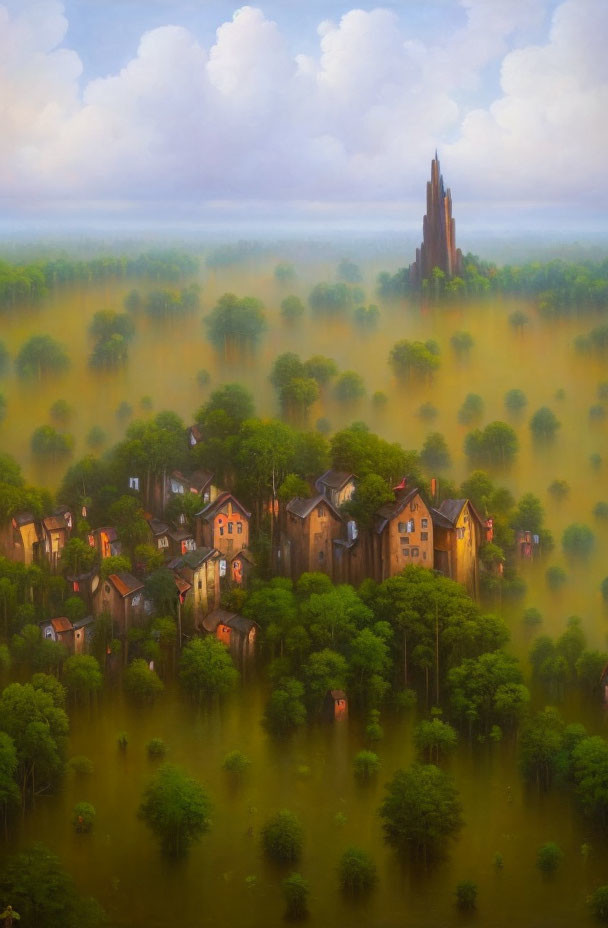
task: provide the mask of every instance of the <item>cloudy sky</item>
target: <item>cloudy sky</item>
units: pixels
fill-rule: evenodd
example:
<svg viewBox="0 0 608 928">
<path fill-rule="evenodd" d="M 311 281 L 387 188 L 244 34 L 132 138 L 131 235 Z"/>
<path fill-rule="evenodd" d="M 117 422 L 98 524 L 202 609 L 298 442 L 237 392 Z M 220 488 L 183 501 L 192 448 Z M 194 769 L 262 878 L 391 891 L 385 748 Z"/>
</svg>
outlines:
<svg viewBox="0 0 608 928">
<path fill-rule="evenodd" d="M 608 104 L 608 0 L 411 0 L 358 6 L 337 0 L 260 0 L 259 5 L 244 6 L 213 0 L 0 0 L 0 208 L 5 216 L 105 214 L 123 215 L 269 214 L 393 216 L 412 210 L 419 217 L 430 159 L 437 146 L 446 180 L 462 209 L 539 211 L 556 218 L 573 212 L 600 222 L 608 203 L 604 174 Z"/>
</svg>

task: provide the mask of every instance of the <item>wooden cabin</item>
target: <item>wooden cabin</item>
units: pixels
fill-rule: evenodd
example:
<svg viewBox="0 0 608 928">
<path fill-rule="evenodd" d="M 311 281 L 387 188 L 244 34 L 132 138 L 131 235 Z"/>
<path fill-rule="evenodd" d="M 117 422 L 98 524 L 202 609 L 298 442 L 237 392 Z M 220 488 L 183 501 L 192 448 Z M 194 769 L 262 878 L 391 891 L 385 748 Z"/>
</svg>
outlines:
<svg viewBox="0 0 608 928">
<path fill-rule="evenodd" d="M 214 475 L 209 471 L 198 470 L 188 476 L 177 470 L 172 472 L 167 481 L 166 486 L 166 499 L 167 503 L 173 496 L 183 495 L 189 493 L 195 494 L 200 497 L 202 502 L 206 504 L 214 501 L 217 497 L 219 492 L 217 487 L 213 482 Z"/>
<path fill-rule="evenodd" d="M 257 623 L 240 615 L 218 608 L 213 611 L 204 619 L 203 628 L 227 646 L 236 662 L 241 664 L 254 658 L 257 633 L 259 627 Z"/>
<path fill-rule="evenodd" d="M 407 489 L 397 488 L 395 501 L 382 506 L 376 514 L 373 536 L 373 565 L 372 576 L 379 582 L 397 574 L 410 564 L 423 566 L 432 569 L 434 565 L 433 554 L 433 524 L 430 512 L 417 488 Z"/>
<path fill-rule="evenodd" d="M 438 508 L 431 510 L 434 532 L 434 565 L 436 570 L 466 587 L 470 595 L 477 597 L 479 593 L 479 549 L 486 539 L 486 520 L 483 520 L 469 499 L 445 499 Z"/>
<path fill-rule="evenodd" d="M 96 616 L 107 612 L 116 624 L 119 636 L 124 636 L 131 627 L 140 623 L 144 614 L 144 599 L 143 595 L 144 583 L 127 572 L 122 572 L 115 574 L 111 574 L 107 579 L 100 582 L 94 597 L 94 612 Z"/>
<path fill-rule="evenodd" d="M 122 545 L 118 538 L 117 532 L 115 528 L 111 526 L 107 526 L 93 530 L 88 536 L 88 542 L 91 547 L 95 547 L 99 553 L 101 560 L 111 556 L 119 556 L 122 552 Z"/>
<path fill-rule="evenodd" d="M 247 547 L 233 555 L 230 561 L 230 581 L 232 585 L 242 586 L 247 583 L 249 576 L 255 565 L 255 559 L 252 553 Z"/>
<path fill-rule="evenodd" d="M 73 623 L 74 633 L 74 654 L 85 654 L 89 653 L 92 634 L 93 633 L 94 617 L 90 615 Z"/>
<path fill-rule="evenodd" d="M 315 487 L 317 491 L 328 499 L 337 510 L 342 504 L 350 500 L 354 493 L 356 486 L 356 477 L 352 473 L 331 469 L 329 469 L 315 481 Z"/>
<path fill-rule="evenodd" d="M 220 581 L 219 572 L 220 552 L 213 548 L 198 548 L 187 552 L 182 556 L 176 557 L 169 562 L 168 566 L 191 584 L 191 590 L 188 594 L 192 601 L 195 627 L 201 627 L 203 618 L 210 612 L 219 607 L 220 597 Z"/>
<path fill-rule="evenodd" d="M 62 550 L 69 539 L 72 525 L 71 516 L 69 512 L 61 513 L 41 519 L 42 537 L 42 543 L 44 554 L 52 570 L 56 570 L 59 564 Z"/>
<path fill-rule="evenodd" d="M 65 617 L 58 617 L 45 622 L 41 623 L 41 628 L 42 636 L 46 639 L 58 642 L 64 645 L 70 653 L 74 653 L 74 628 L 70 620 Z"/>
<path fill-rule="evenodd" d="M 216 548 L 228 559 L 249 546 L 249 524 L 251 515 L 231 493 L 223 492 L 213 501 L 196 514 L 196 530 L 195 534 L 197 546 L 204 547 Z"/>
<path fill-rule="evenodd" d="M 324 706 L 325 714 L 330 720 L 342 720 L 348 718 L 348 701 L 345 691 L 338 689 L 328 691 L 325 698 Z"/>
<path fill-rule="evenodd" d="M 11 560 L 19 562 L 29 566 L 39 560 L 41 544 L 41 531 L 38 523 L 33 514 L 29 512 L 21 512 L 15 514 L 11 520 L 7 520 L 0 528 L 0 554 Z"/>
<path fill-rule="evenodd" d="M 295 580 L 304 572 L 320 571 L 333 577 L 334 540 L 343 537 L 345 530 L 345 523 L 341 514 L 325 496 L 321 494 L 309 499 L 295 497 L 286 506 L 285 542 L 282 546 L 283 571 Z"/>
</svg>

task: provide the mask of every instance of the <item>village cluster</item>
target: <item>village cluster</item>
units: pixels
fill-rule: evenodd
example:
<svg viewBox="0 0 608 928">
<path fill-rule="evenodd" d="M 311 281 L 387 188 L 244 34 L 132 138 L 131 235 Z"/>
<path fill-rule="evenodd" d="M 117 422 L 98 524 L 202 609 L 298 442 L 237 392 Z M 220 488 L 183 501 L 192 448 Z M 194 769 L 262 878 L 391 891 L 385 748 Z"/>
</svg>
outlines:
<svg viewBox="0 0 608 928">
<path fill-rule="evenodd" d="M 305 572 L 323 572 L 335 582 L 358 586 L 366 577 L 381 581 L 395 575 L 411 564 L 433 569 L 465 586 L 474 598 L 479 594 L 479 547 L 492 539 L 492 519 L 483 519 L 469 499 L 446 499 L 436 508 L 427 505 L 418 489 L 404 480 L 394 488 L 394 500 L 377 510 L 372 532 L 359 533 L 356 523 L 345 515 L 342 508 L 357 489 L 357 476 L 331 468 L 316 479 L 309 498 L 296 497 L 287 503 L 275 543 L 274 560 L 279 574 L 296 580 Z M 256 622 L 220 607 L 223 592 L 246 584 L 256 562 L 249 546 L 251 513 L 231 492 L 218 488 L 211 473 L 200 471 L 187 475 L 176 471 L 155 481 L 148 494 L 140 493 L 141 475 L 129 476 L 127 491 L 146 497 L 152 512 L 146 512 L 150 545 L 164 556 L 165 567 L 173 573 L 179 606 L 190 609 L 197 632 L 215 635 L 229 647 L 238 664 L 255 652 Z M 99 567 L 104 559 L 122 554 L 117 529 L 109 524 L 89 531 L 86 539 L 97 555 L 93 567 L 81 573 L 66 573 L 71 592 L 86 604 L 87 617 L 73 623 L 63 615 L 41 623 L 42 636 L 63 642 L 71 653 L 86 653 L 94 619 L 102 614 L 111 617 L 115 638 L 125 638 L 130 628 L 144 623 L 153 610 L 153 601 L 146 596 L 143 570 L 122 571 L 104 576 Z M 17 512 L 0 533 L 0 555 L 25 564 L 46 563 L 53 572 L 62 572 L 62 550 L 71 537 L 77 515 L 60 505 L 51 516 L 38 519 L 28 512 Z M 185 493 L 197 494 L 202 504 L 190 532 L 183 514 L 173 524 L 164 517 L 170 499 Z M 187 430 L 191 447 L 205 439 L 196 425 Z"/>
</svg>

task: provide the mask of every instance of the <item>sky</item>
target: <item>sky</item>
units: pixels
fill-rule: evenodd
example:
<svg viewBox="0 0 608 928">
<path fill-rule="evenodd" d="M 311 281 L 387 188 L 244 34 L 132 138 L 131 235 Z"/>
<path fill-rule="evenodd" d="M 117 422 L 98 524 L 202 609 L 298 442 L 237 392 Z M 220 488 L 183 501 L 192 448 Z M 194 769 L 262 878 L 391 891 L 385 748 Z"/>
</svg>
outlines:
<svg viewBox="0 0 608 928">
<path fill-rule="evenodd" d="M 298 217 L 322 223 L 340 216 L 355 223 L 421 218 L 431 158 L 437 148 L 446 183 L 452 189 L 456 220 L 539 221 L 556 228 L 573 220 L 603 229 L 608 198 L 604 177 L 608 103 L 608 0 L 404 0 L 377 5 L 321 0 L 272 0 L 244 6 L 219 0 L 0 0 L 0 223 L 25 218 L 75 220 L 87 215 L 113 220 L 181 218 L 185 221 Z"/>
</svg>

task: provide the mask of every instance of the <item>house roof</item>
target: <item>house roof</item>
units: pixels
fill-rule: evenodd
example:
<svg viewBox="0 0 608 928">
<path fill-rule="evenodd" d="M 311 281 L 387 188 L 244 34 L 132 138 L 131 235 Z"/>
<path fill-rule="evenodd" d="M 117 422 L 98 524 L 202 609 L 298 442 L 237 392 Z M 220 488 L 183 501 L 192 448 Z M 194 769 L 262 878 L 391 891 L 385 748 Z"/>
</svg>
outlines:
<svg viewBox="0 0 608 928">
<path fill-rule="evenodd" d="M 35 521 L 33 514 L 30 512 L 21 512 L 16 514 L 15 514 L 13 518 L 18 526 L 21 526 L 32 523 Z"/>
<path fill-rule="evenodd" d="M 447 529 L 451 529 L 454 527 L 452 521 L 448 517 L 443 514 L 437 509 L 431 507 L 430 511 L 433 525 L 443 528 Z"/>
<path fill-rule="evenodd" d="M 239 551 L 233 554 L 230 558 L 231 562 L 240 557 L 248 561 L 251 565 L 255 565 L 256 561 L 254 556 L 250 549 L 245 547 Z"/>
<path fill-rule="evenodd" d="M 62 515 L 53 515 L 43 519 L 43 524 L 45 528 L 49 531 L 56 530 L 65 530 L 67 526 L 65 519 Z"/>
<path fill-rule="evenodd" d="M 199 516 L 207 521 L 214 517 L 219 510 L 230 500 L 234 506 L 239 509 L 244 516 L 248 519 L 251 517 L 251 513 L 247 511 L 241 503 L 228 491 L 225 491 L 218 496 L 216 500 L 206 505 L 203 509 L 196 513 L 197 518 Z"/>
<path fill-rule="evenodd" d="M 133 575 L 125 571 L 115 574 L 108 575 L 108 579 L 113 585 L 117 591 L 123 598 L 144 588 L 144 583 L 133 576 Z"/>
<path fill-rule="evenodd" d="M 200 566 L 211 557 L 215 555 L 220 555 L 216 548 L 209 547 L 199 547 L 192 551 L 189 551 L 180 557 L 181 564 L 188 567 L 193 570 Z"/>
<path fill-rule="evenodd" d="M 170 537 L 173 541 L 180 542 L 187 539 L 193 539 L 193 534 L 187 530 L 177 529 L 169 529 L 166 534 Z"/>
<path fill-rule="evenodd" d="M 379 535 L 391 520 L 400 514 L 405 507 L 420 491 L 415 487 L 410 490 L 399 495 L 395 500 L 382 506 L 376 513 L 376 531 Z"/>
<path fill-rule="evenodd" d="M 346 699 L 346 694 L 343 690 L 339 689 L 333 689 L 329 691 L 331 696 L 334 700 L 341 699 Z"/>
<path fill-rule="evenodd" d="M 118 536 L 116 528 L 112 526 L 106 526 L 93 530 L 101 535 L 103 532 L 106 536 L 109 543 L 113 542 L 117 540 Z"/>
<path fill-rule="evenodd" d="M 146 518 L 152 533 L 155 537 L 169 533 L 169 525 L 154 517 Z"/>
<path fill-rule="evenodd" d="M 182 577 L 178 574 L 174 574 L 174 578 L 175 584 L 179 593 L 181 594 L 185 593 L 192 588 L 192 584 L 187 581 Z"/>
<path fill-rule="evenodd" d="M 72 627 L 76 630 L 85 627 L 87 627 L 94 623 L 95 619 L 93 615 L 90 615 L 74 622 Z"/>
<path fill-rule="evenodd" d="M 254 628 L 258 627 L 257 623 L 250 619 L 244 617 L 238 614 L 231 617 L 226 623 L 229 627 L 247 635 Z"/>
<path fill-rule="evenodd" d="M 68 632 L 73 630 L 73 626 L 69 619 L 65 617 L 59 617 L 51 619 L 51 624 L 55 632 L 58 633 Z"/>
<path fill-rule="evenodd" d="M 329 469 L 315 481 L 315 486 L 320 493 L 322 488 L 318 485 L 323 485 L 331 489 L 338 490 L 342 489 L 350 480 L 355 479 L 355 475 L 347 472 L 331 469 Z"/>
<path fill-rule="evenodd" d="M 342 515 L 324 495 L 320 493 L 316 496 L 311 498 L 306 498 L 296 497 L 287 504 L 286 510 L 291 514 L 304 519 L 308 517 L 316 506 L 322 503 L 330 509 L 338 519 L 343 520 Z"/>
<path fill-rule="evenodd" d="M 432 510 L 433 522 L 444 527 L 449 528 L 454 527 L 460 516 L 464 507 L 468 504 L 473 515 L 481 525 L 484 521 L 469 499 L 463 499 L 447 499 L 443 501 L 437 509 Z M 441 521 L 442 518 L 447 521 L 448 525 Z"/>
<path fill-rule="evenodd" d="M 219 608 L 208 614 L 203 621 L 203 627 L 209 632 L 215 632 L 220 624 L 226 625 L 227 627 L 248 635 L 252 628 L 257 627 L 257 623 L 238 614 Z"/>
</svg>

